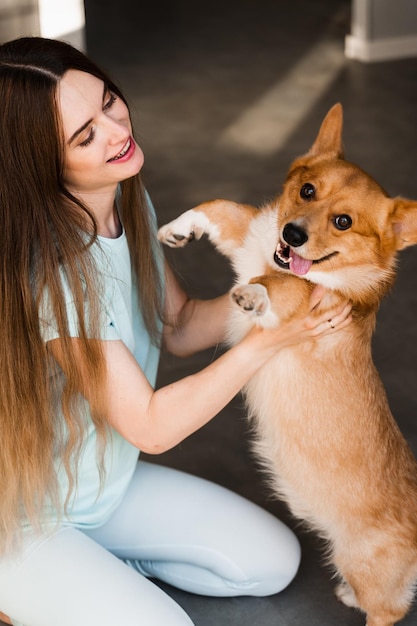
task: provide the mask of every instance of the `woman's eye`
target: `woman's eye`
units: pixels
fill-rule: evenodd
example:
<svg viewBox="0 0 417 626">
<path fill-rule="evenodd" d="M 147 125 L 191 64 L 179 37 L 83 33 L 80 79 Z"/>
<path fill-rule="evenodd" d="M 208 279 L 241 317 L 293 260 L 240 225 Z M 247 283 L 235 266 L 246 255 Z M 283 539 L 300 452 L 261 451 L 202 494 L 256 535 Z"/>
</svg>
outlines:
<svg viewBox="0 0 417 626">
<path fill-rule="evenodd" d="M 110 96 L 108 100 L 105 103 L 103 107 L 103 110 L 107 110 L 110 109 L 116 100 L 117 98 L 117 96 L 111 92 L 110 91 Z"/>
<path fill-rule="evenodd" d="M 303 200 L 310 201 L 314 199 L 316 190 L 314 185 L 310 183 L 307 183 L 303 184 L 300 190 L 300 196 Z"/>
<path fill-rule="evenodd" d="M 79 144 L 81 147 L 85 147 L 87 146 L 93 141 L 94 137 L 94 129 L 92 128 L 88 136 L 84 141 Z"/>
<path fill-rule="evenodd" d="M 343 215 L 336 216 L 333 220 L 335 227 L 339 230 L 345 230 L 349 229 L 352 225 L 352 219 L 349 215 L 345 214 L 341 214 Z"/>
</svg>

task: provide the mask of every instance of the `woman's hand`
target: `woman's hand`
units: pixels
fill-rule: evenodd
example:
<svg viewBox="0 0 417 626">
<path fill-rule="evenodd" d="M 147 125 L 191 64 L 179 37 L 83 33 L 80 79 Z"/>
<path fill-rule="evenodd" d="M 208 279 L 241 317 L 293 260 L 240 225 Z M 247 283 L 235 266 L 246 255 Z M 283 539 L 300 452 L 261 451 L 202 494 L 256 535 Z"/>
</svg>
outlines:
<svg viewBox="0 0 417 626">
<path fill-rule="evenodd" d="M 303 341 L 321 335 L 331 334 L 346 327 L 352 320 L 351 314 L 352 304 L 347 301 L 339 303 L 330 310 L 318 316 L 315 312 L 321 303 L 326 293 L 325 287 L 317 286 L 314 289 L 310 298 L 310 307 L 309 314 L 304 318 L 299 320 L 304 328 L 300 334 L 299 341 Z"/>
<path fill-rule="evenodd" d="M 339 303 L 329 310 L 323 313 L 318 313 L 318 309 L 327 292 L 323 286 L 316 286 L 311 294 L 308 314 L 304 317 L 296 317 L 282 323 L 276 328 L 261 329 L 257 328 L 252 330 L 249 334 L 258 335 L 258 340 L 264 341 L 264 347 L 271 350 L 271 355 L 284 348 L 311 340 L 321 335 L 333 334 L 346 327 L 352 320 L 351 314 L 352 304 L 346 301 Z"/>
</svg>

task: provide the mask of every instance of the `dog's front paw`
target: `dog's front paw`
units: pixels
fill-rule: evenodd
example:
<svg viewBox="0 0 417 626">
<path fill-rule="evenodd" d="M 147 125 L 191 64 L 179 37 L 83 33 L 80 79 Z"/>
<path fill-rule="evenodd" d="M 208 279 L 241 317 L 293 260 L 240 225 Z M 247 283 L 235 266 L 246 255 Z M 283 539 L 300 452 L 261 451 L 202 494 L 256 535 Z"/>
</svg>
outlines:
<svg viewBox="0 0 417 626">
<path fill-rule="evenodd" d="M 161 227 L 158 232 L 158 240 L 171 247 L 183 247 L 192 240 L 201 238 L 205 231 L 208 223 L 208 219 L 203 213 L 190 209 L 171 222 Z"/>
<path fill-rule="evenodd" d="M 233 288 L 231 294 L 232 299 L 242 311 L 255 317 L 263 316 L 269 308 L 269 298 L 266 288 L 260 284 L 249 284 L 245 285 L 240 285 Z"/>
</svg>

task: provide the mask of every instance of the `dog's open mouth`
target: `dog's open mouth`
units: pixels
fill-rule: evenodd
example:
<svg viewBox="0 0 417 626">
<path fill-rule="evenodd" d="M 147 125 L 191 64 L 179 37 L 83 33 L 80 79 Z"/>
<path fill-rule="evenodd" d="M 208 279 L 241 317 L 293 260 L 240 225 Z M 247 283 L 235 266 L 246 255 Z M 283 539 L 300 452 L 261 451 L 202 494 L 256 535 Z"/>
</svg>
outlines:
<svg viewBox="0 0 417 626">
<path fill-rule="evenodd" d="M 328 259 L 337 254 L 337 252 L 333 252 L 317 260 L 312 260 L 306 259 L 297 254 L 289 245 L 280 241 L 274 254 L 274 261 L 280 268 L 292 271 L 295 275 L 303 275 L 307 274 L 313 264 L 318 264 Z"/>
</svg>

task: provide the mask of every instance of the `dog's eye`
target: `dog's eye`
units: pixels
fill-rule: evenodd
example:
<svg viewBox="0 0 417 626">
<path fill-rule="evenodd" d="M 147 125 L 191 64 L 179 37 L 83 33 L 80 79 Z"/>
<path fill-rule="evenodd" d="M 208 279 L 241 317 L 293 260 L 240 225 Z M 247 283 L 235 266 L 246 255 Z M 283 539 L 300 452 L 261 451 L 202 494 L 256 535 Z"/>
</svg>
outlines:
<svg viewBox="0 0 417 626">
<path fill-rule="evenodd" d="M 333 221 L 335 225 L 338 230 L 345 230 L 349 229 L 352 225 L 352 219 L 349 215 L 343 214 L 342 215 L 336 216 L 333 220 Z"/>
<path fill-rule="evenodd" d="M 313 184 L 309 183 L 304 183 L 306 184 L 303 184 L 300 191 L 300 195 L 303 200 L 309 201 L 313 199 L 314 199 L 315 193 L 315 187 Z"/>
</svg>

